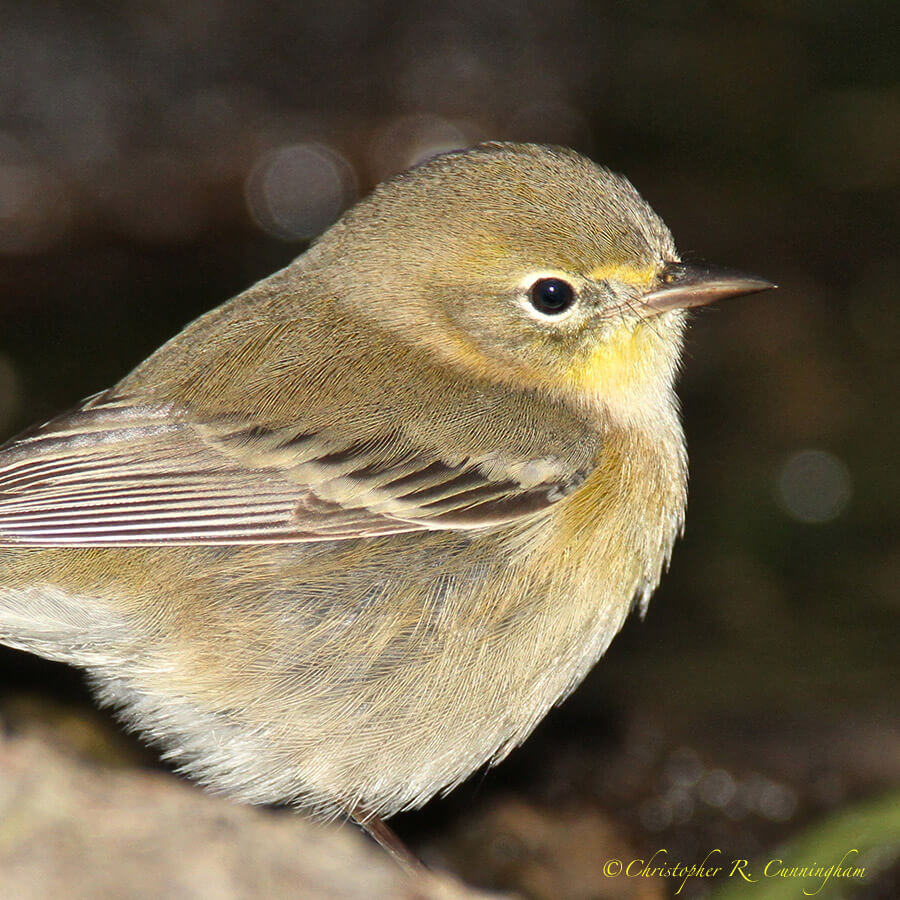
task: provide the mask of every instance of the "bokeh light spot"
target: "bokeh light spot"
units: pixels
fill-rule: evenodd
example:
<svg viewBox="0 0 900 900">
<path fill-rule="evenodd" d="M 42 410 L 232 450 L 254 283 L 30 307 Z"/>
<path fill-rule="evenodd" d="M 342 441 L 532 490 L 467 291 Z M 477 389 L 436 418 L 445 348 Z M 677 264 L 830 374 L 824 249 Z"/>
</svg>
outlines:
<svg viewBox="0 0 900 900">
<path fill-rule="evenodd" d="M 726 771 L 722 769 L 714 769 L 703 776 L 698 787 L 698 792 L 700 799 L 710 806 L 721 808 L 725 807 L 735 796 L 737 788 L 734 778 Z"/>
<path fill-rule="evenodd" d="M 246 182 L 247 205 L 254 219 L 268 233 L 285 240 L 300 240 L 314 237 L 331 225 L 356 196 L 356 180 L 354 170 L 344 156 L 332 148 L 319 143 L 301 143 L 282 147 L 266 153 L 254 166 Z"/>
<path fill-rule="evenodd" d="M 843 462 L 830 452 L 817 449 L 808 449 L 794 454 L 782 466 L 777 479 L 777 497 L 782 507 L 791 517 L 806 523 L 823 523 L 831 521 L 841 514 L 852 496 L 852 484 L 849 472 Z"/>
<path fill-rule="evenodd" d="M 788 821 L 794 814 L 797 808 L 797 797 L 795 792 L 787 787 L 770 781 L 763 789 L 758 798 L 758 809 L 763 816 L 771 821 L 780 822 Z"/>
<path fill-rule="evenodd" d="M 371 154 L 377 176 L 383 178 L 390 176 L 442 153 L 463 148 L 474 143 L 477 129 L 430 114 L 419 114 L 400 117 L 392 120 L 375 135 L 371 147 Z"/>
</svg>

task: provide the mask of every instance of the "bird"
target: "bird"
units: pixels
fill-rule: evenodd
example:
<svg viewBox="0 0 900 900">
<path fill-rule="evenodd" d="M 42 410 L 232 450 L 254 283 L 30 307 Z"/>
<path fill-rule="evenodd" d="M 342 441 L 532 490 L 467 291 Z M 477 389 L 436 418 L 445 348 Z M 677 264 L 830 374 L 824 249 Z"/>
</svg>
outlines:
<svg viewBox="0 0 900 900">
<path fill-rule="evenodd" d="M 385 820 L 455 786 L 480 767 L 499 763 L 586 676 L 635 607 L 643 611 L 666 566 L 686 513 L 687 457 L 675 390 L 689 308 L 774 287 L 767 279 L 680 259 L 670 231 L 627 179 L 564 147 L 495 142 L 437 156 L 377 186 L 286 267 L 191 323 L 115 385 L 0 448 L 0 643 L 85 669 L 95 694 L 187 776 L 240 802 L 290 804 L 321 818 L 351 817 L 401 861 L 415 860 Z"/>
</svg>

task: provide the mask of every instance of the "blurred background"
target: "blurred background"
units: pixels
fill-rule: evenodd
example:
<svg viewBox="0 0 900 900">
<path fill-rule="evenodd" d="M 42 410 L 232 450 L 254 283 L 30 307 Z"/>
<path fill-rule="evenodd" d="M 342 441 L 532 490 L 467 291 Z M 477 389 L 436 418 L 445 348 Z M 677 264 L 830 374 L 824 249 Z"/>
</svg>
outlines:
<svg viewBox="0 0 900 900">
<path fill-rule="evenodd" d="M 490 138 L 566 144 L 627 175 L 672 228 L 683 255 L 746 269 L 778 282 L 780 290 L 696 314 L 680 390 L 693 467 L 687 533 L 643 623 L 634 618 L 584 685 L 503 766 L 394 823 L 404 838 L 431 861 L 475 885 L 541 898 L 664 897 L 678 886 L 667 879 L 609 879 L 603 861 L 668 851 L 669 859 L 698 863 L 716 847 L 728 858 L 768 859 L 786 843 L 827 837 L 854 810 L 878 807 L 888 814 L 874 839 L 866 821 L 795 865 L 837 863 L 852 846 L 868 853 L 866 878 L 827 887 L 819 896 L 899 897 L 897 787 L 900 783 L 898 627 L 900 439 L 897 429 L 900 129 L 897 3 L 783 0 L 617 2 L 494 0 L 419 3 L 370 0 L 128 0 L 117 2 L 0 3 L 0 439 L 109 386 L 186 322 L 286 263 L 374 183 L 430 155 Z M 78 673 L 4 650 L 0 654 L 0 714 L 10 736 L 36 729 L 94 765 L 144 773 L 156 760 L 95 711 Z M 740 888 L 734 880 L 691 880 L 681 897 Z M 736 896 L 767 897 L 762 882 Z"/>
</svg>

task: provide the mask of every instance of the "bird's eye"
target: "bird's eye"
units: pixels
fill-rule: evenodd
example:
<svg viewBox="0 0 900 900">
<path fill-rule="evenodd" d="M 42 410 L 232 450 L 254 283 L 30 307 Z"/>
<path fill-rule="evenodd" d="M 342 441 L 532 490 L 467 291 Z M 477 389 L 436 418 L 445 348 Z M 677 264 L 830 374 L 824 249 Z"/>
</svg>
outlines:
<svg viewBox="0 0 900 900">
<path fill-rule="evenodd" d="M 536 281 L 530 288 L 529 295 L 530 302 L 537 311 L 546 315 L 559 315 L 571 307 L 575 300 L 575 290 L 567 281 L 557 278 L 544 278 Z"/>
</svg>

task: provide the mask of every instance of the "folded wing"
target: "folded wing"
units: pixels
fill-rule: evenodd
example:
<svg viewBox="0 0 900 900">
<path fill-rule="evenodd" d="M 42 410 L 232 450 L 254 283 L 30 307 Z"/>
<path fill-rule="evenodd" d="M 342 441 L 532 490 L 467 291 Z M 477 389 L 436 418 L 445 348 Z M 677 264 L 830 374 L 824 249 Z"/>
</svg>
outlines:
<svg viewBox="0 0 900 900">
<path fill-rule="evenodd" d="M 364 538 L 419 530 L 483 528 L 503 524 L 540 511 L 575 489 L 582 480 L 578 475 L 527 485 L 472 460 L 450 462 L 423 448 L 410 447 L 390 433 L 358 444 L 346 436 L 297 434 L 287 430 L 272 431 L 251 422 L 223 418 L 208 422 L 191 421 L 178 409 L 134 406 L 124 398 L 99 398 L 6 445 L 0 452 L 0 546 L 140 546 L 167 544 L 236 544 Z"/>
</svg>

